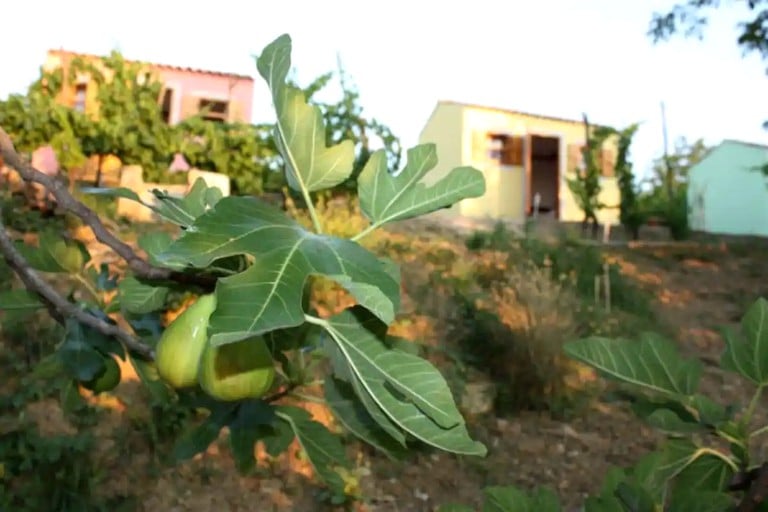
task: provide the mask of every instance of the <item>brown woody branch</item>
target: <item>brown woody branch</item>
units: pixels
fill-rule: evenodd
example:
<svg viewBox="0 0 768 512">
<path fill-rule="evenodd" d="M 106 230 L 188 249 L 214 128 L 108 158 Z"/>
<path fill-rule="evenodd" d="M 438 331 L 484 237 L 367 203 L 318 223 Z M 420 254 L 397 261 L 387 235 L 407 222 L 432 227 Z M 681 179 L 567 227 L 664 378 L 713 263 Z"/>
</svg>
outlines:
<svg viewBox="0 0 768 512">
<path fill-rule="evenodd" d="M 22 159 L 16 151 L 8 134 L 0 126 L 0 160 L 17 171 L 23 180 L 40 184 L 53 195 L 59 207 L 76 215 L 91 229 L 99 242 L 109 247 L 125 261 L 132 272 L 139 278 L 151 281 L 171 281 L 182 284 L 189 284 L 199 286 L 210 292 L 215 288 L 216 277 L 208 274 L 190 274 L 160 267 L 153 266 L 139 256 L 132 248 L 117 237 L 107 229 L 97 214 L 72 196 L 64 183 L 39 171 Z"/>
<path fill-rule="evenodd" d="M 761 506 L 768 498 L 768 461 L 759 467 L 752 470 L 747 477 L 748 482 L 748 489 L 736 509 L 736 512 L 755 512 L 759 510 Z"/>
<path fill-rule="evenodd" d="M 7 263 L 16 273 L 29 291 L 33 292 L 39 297 L 53 318 L 60 323 L 64 324 L 66 317 L 73 317 L 81 323 L 96 330 L 104 335 L 113 337 L 122 342 L 128 350 L 148 360 L 155 358 L 153 349 L 134 336 L 126 332 L 116 325 L 111 324 L 80 309 L 63 297 L 46 281 L 33 270 L 15 247 L 3 224 L 0 220 L 0 252 Z M 2 214 L 2 210 L 0 208 L 0 219 Z"/>
</svg>

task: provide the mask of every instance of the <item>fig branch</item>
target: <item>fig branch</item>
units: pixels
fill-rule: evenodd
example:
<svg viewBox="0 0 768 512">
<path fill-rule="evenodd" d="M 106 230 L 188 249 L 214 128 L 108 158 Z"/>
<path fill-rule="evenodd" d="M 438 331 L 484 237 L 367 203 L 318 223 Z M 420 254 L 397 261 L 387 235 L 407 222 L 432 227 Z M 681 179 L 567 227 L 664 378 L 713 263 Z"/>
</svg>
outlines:
<svg viewBox="0 0 768 512">
<path fill-rule="evenodd" d="M 208 274 L 192 274 L 154 266 L 143 259 L 127 244 L 114 235 L 104 224 L 96 213 L 72 196 L 63 182 L 36 169 L 19 156 L 16 151 L 10 137 L 4 129 L 0 126 L 0 158 L 9 166 L 16 170 L 24 181 L 38 183 L 53 195 L 59 207 L 77 216 L 91 229 L 99 242 L 109 247 L 128 264 L 129 269 L 138 277 L 150 281 L 172 281 L 180 284 L 197 285 L 208 291 L 212 291 L 215 287 L 216 277 Z"/>
<path fill-rule="evenodd" d="M 761 505 L 768 499 L 768 461 L 759 467 L 754 469 L 750 474 L 751 481 L 749 485 L 749 489 L 744 495 L 742 500 L 736 508 L 736 512 L 755 512 L 760 509 Z"/>
<path fill-rule="evenodd" d="M 132 352 L 146 359 L 154 359 L 154 350 L 140 340 L 122 329 L 116 325 L 111 324 L 80 309 L 58 293 L 55 289 L 36 272 L 32 269 L 24 258 L 15 247 L 4 225 L 0 220 L 0 252 L 9 266 L 19 277 L 29 291 L 35 293 L 41 300 L 51 315 L 57 322 L 64 324 L 67 317 L 71 317 L 107 336 L 113 337 L 121 342 Z M 0 218 L 2 217 L 2 211 L 0 207 Z"/>
</svg>

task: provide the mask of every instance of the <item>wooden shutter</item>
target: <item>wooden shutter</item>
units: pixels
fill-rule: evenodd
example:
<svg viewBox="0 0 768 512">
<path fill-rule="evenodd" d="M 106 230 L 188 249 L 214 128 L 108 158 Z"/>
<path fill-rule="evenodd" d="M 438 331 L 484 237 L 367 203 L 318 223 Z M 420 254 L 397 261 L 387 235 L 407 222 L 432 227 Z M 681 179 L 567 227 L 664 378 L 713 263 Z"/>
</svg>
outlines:
<svg viewBox="0 0 768 512">
<path fill-rule="evenodd" d="M 582 167 L 583 157 L 582 150 L 583 152 L 583 146 L 579 144 L 569 144 L 567 147 L 567 165 L 566 172 L 571 173 L 575 173 Z"/>
<path fill-rule="evenodd" d="M 515 136 L 510 136 L 505 139 L 504 147 L 502 151 L 501 163 L 504 165 L 513 166 L 523 166 L 523 137 Z"/>
<path fill-rule="evenodd" d="M 605 149 L 601 149 L 599 153 L 599 167 L 601 171 L 602 176 L 607 177 L 614 177 L 615 156 L 613 151 Z"/>
</svg>

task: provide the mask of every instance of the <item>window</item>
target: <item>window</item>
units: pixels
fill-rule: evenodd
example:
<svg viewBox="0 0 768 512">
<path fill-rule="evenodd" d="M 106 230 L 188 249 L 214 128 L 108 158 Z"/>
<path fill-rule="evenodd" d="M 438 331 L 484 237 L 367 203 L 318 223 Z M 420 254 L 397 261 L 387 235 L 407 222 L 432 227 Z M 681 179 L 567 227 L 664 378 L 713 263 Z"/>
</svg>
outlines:
<svg viewBox="0 0 768 512">
<path fill-rule="evenodd" d="M 567 168 L 568 172 L 580 172 L 585 170 L 586 166 L 584 155 L 585 146 L 580 144 L 570 144 L 568 147 L 568 155 Z M 596 164 L 602 177 L 613 177 L 616 157 L 615 152 L 608 149 L 600 149 L 596 155 Z"/>
<path fill-rule="evenodd" d="M 613 152 L 605 149 L 601 149 L 599 153 L 598 162 L 598 166 L 601 171 L 601 175 L 604 177 L 614 177 L 615 157 Z"/>
<path fill-rule="evenodd" d="M 75 95 L 73 109 L 80 112 L 85 112 L 87 91 L 87 84 L 81 84 L 76 84 L 75 91 Z"/>
<path fill-rule="evenodd" d="M 163 120 L 168 124 L 170 124 L 172 107 L 173 91 L 172 89 L 165 89 L 162 97 L 161 110 Z"/>
<path fill-rule="evenodd" d="M 578 173 L 584 169 L 584 156 L 583 154 L 584 146 L 580 144 L 569 144 L 567 150 L 567 173 Z"/>
<path fill-rule="evenodd" d="M 493 134 L 489 136 L 489 158 L 498 161 L 499 165 L 510 166 L 523 166 L 523 137 L 510 136 L 501 134 Z"/>
<path fill-rule="evenodd" d="M 203 119 L 216 122 L 225 122 L 228 118 L 228 102 L 215 100 L 201 99 L 199 105 L 199 111 L 203 111 Z"/>
</svg>

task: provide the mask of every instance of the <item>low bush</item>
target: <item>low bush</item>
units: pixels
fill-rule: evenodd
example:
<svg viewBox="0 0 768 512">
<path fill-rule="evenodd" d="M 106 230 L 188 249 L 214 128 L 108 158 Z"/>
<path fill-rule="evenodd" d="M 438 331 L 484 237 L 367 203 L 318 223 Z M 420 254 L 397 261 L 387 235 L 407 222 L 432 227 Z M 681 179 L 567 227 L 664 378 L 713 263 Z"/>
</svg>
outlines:
<svg viewBox="0 0 768 512">
<path fill-rule="evenodd" d="M 506 252 L 511 262 L 530 260 L 540 268 L 549 269 L 549 273 L 555 281 L 567 281 L 573 285 L 578 295 L 587 302 L 594 302 L 595 292 L 595 277 L 603 277 L 607 271 L 610 285 L 611 306 L 641 317 L 651 317 L 650 298 L 622 274 L 618 265 L 609 261 L 598 246 L 586 244 L 571 238 L 563 237 L 554 243 L 546 242 L 533 237 L 517 237 L 499 222 L 492 232 L 475 232 L 467 240 L 465 245 L 472 250 L 486 249 Z"/>
<path fill-rule="evenodd" d="M 751 305 L 743 317 L 740 328 L 724 331 L 725 349 L 720 360 L 720 370 L 741 378 L 752 387 L 752 397 L 747 404 L 724 404 L 700 391 L 700 382 L 704 367 L 702 361 L 683 357 L 673 342 L 653 333 L 644 333 L 632 339 L 615 339 L 591 337 L 569 342 L 563 346 L 567 356 L 598 370 L 611 385 L 612 396 L 626 401 L 639 419 L 666 434 L 666 439 L 658 449 L 646 455 L 630 468 L 611 468 L 598 492 L 585 499 L 584 512 L 613 512 L 766 511 L 765 489 L 768 467 L 754 441 L 768 430 L 763 415 L 757 415 L 768 380 L 764 367 L 767 359 L 768 300 L 761 298 Z M 563 511 L 556 493 L 547 487 L 524 493 L 515 487 L 494 486 L 486 488 L 483 510 L 559 512 Z M 445 505 L 439 511 L 470 512 L 472 508 L 459 505 Z"/>
<path fill-rule="evenodd" d="M 489 374 L 498 387 L 496 410 L 500 413 L 523 409 L 548 409 L 554 412 L 560 412 L 576 404 L 577 398 L 584 397 L 585 384 L 592 380 L 591 372 L 585 372 L 585 367 L 563 356 L 562 345 L 577 335 L 582 327 L 578 315 L 581 305 L 572 290 L 550 277 L 548 270 L 537 266 L 528 259 L 509 266 L 505 253 L 486 252 L 477 254 L 470 274 L 462 277 L 476 283 L 477 287 L 473 292 L 456 296 L 463 306 L 459 342 L 466 363 Z"/>
</svg>

